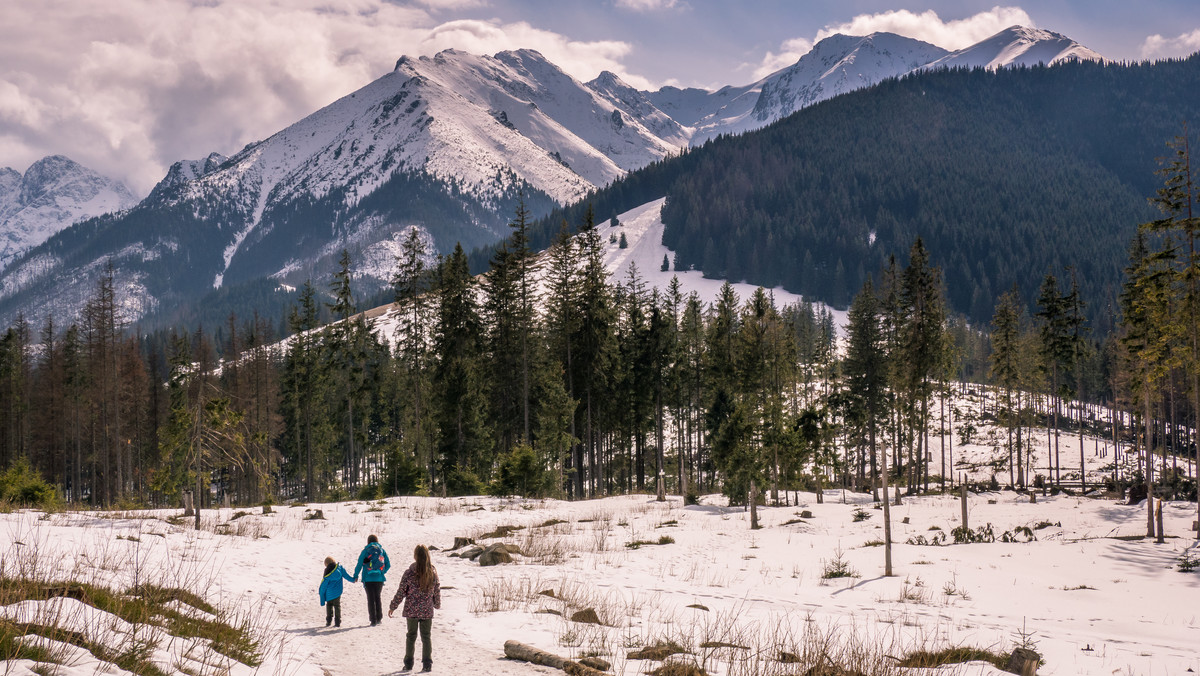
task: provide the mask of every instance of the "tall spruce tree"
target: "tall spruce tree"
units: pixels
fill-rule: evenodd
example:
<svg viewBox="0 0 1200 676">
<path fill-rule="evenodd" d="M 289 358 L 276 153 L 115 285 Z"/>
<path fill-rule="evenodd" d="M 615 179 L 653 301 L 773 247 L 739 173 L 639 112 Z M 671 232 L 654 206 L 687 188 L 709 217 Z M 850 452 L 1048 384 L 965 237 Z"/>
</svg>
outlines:
<svg viewBox="0 0 1200 676">
<path fill-rule="evenodd" d="M 583 445 L 587 458 L 578 458 L 581 471 L 576 478 L 577 496 L 594 495 L 599 480 L 598 436 L 596 426 L 604 389 L 608 383 L 610 366 L 614 349 L 614 310 L 604 260 L 602 244 L 594 222 L 594 215 L 589 207 L 579 233 L 579 241 L 582 269 L 578 278 L 576 319 L 572 353 L 576 373 L 575 382 L 582 400 L 583 428 Z"/>
<path fill-rule="evenodd" d="M 1152 433 L 1154 403 L 1160 383 L 1166 377 L 1169 367 L 1171 345 L 1180 326 L 1165 320 L 1169 313 L 1172 254 L 1169 247 L 1153 253 L 1148 246 L 1143 232 L 1139 230 L 1130 249 L 1130 261 L 1121 299 L 1124 335 L 1122 341 L 1128 356 L 1128 367 L 1133 377 L 1132 386 L 1141 401 L 1144 463 L 1143 476 L 1147 498 L 1147 537 L 1154 537 L 1153 481 L 1154 473 L 1153 454 L 1156 435 Z"/>
<path fill-rule="evenodd" d="M 486 414 L 487 390 L 483 375 L 483 329 L 475 297 L 475 283 L 469 272 L 466 254 L 457 244 L 452 254 L 440 263 L 437 278 L 438 313 L 434 336 L 434 351 L 436 362 L 434 373 L 434 406 L 439 425 L 439 455 L 443 492 L 454 495 L 478 493 L 482 486 L 482 475 L 489 472 L 494 460 Z M 431 466 L 430 471 L 431 490 L 438 480 Z"/>
<path fill-rule="evenodd" d="M 929 418 L 929 403 L 933 390 L 933 380 L 943 360 L 945 309 L 941 294 L 940 271 L 930 265 L 929 256 L 921 239 L 917 238 L 910 250 L 910 260 L 902 275 L 901 297 L 905 314 L 900 327 L 901 348 L 905 376 L 903 382 L 907 400 L 906 421 L 911 431 L 909 488 L 915 492 L 922 477 L 928 489 L 928 465 L 926 461 L 925 432 Z"/>
<path fill-rule="evenodd" d="M 579 252 L 575 241 L 564 221 L 547 253 L 546 274 L 547 293 L 545 306 L 547 346 L 552 360 L 561 360 L 566 399 L 575 402 L 576 408 L 571 412 L 569 433 L 573 441 L 565 463 L 571 474 L 564 479 L 577 479 L 562 487 L 571 495 L 582 497 L 582 449 L 576 427 L 576 415 L 579 403 L 576 397 L 575 374 L 572 351 L 579 320 L 576 283 L 579 276 Z"/>
<path fill-rule="evenodd" d="M 1015 413 L 1012 401 L 1013 392 L 1019 385 L 1020 374 L 1019 367 L 1020 297 L 1015 287 L 1002 296 L 997 304 L 992 324 L 992 346 L 990 378 L 1003 389 L 1003 409 L 997 419 L 1003 420 L 1007 431 L 1007 445 L 1010 474 L 1010 488 L 1014 485 L 1024 486 L 1024 479 L 1021 472 L 1021 460 L 1019 452 L 1014 460 L 1013 436 L 1014 431 Z"/>
<path fill-rule="evenodd" d="M 428 361 L 430 348 L 430 327 L 432 323 L 431 301 L 429 291 L 429 272 L 426 266 L 427 248 L 418 228 L 414 226 L 409 228 L 403 240 L 395 274 L 392 279 L 394 298 L 397 306 L 396 355 L 401 384 L 396 393 L 397 405 L 403 400 L 412 402 L 403 412 L 396 412 L 396 419 L 404 421 L 401 443 L 407 444 L 413 459 L 420 467 L 433 467 L 433 449 L 429 441 L 432 424 L 428 422 L 427 401 L 429 389 Z M 404 463 L 401 454 L 405 449 L 401 446 L 396 448 L 390 461 L 393 466 L 390 472 L 393 482 L 393 490 L 398 491 L 401 473 L 398 468 Z"/>
<path fill-rule="evenodd" d="M 1177 243 L 1178 253 L 1172 262 L 1174 295 L 1179 301 L 1179 311 L 1186 348 L 1183 363 L 1190 387 L 1193 421 L 1200 423 L 1200 241 L 1200 215 L 1196 211 L 1198 187 L 1191 170 L 1190 153 L 1190 137 L 1186 123 L 1181 134 L 1168 143 L 1170 156 L 1162 159 L 1158 174 L 1164 179 L 1164 185 L 1156 191 L 1156 196 L 1150 200 L 1162 214 L 1161 218 L 1140 225 L 1141 230 L 1168 236 L 1168 241 Z M 1192 446 L 1195 450 L 1195 467 L 1200 468 L 1200 439 L 1193 430 Z M 1197 502 L 1197 518 L 1200 522 L 1200 498 Z M 1195 474 L 1200 484 L 1200 469 Z M 1195 535 L 1200 540 L 1200 529 Z"/>
<path fill-rule="evenodd" d="M 865 421 L 870 458 L 872 492 L 875 500 L 880 500 L 879 487 L 882 482 L 884 516 L 885 576 L 892 576 L 891 529 L 888 495 L 887 453 L 878 454 L 883 466 L 877 467 L 877 432 L 880 422 L 886 419 L 885 401 L 887 381 L 887 361 L 879 305 L 872 281 L 868 278 L 850 306 L 847 328 L 847 349 L 844 371 L 853 405 L 860 410 L 859 417 Z"/>
</svg>

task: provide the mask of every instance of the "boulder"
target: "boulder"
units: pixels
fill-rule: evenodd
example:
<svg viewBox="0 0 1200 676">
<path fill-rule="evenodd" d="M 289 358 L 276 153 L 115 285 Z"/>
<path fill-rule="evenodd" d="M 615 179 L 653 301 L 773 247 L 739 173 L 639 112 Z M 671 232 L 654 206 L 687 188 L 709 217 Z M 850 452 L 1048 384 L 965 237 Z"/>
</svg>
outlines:
<svg viewBox="0 0 1200 676">
<path fill-rule="evenodd" d="M 511 563 L 513 559 L 506 546 L 502 543 L 497 543 L 484 548 L 478 555 L 477 560 L 481 566 L 492 566 L 504 563 Z"/>
<path fill-rule="evenodd" d="M 592 624 L 602 624 L 596 611 L 592 608 L 585 608 L 585 609 L 578 611 L 571 615 L 570 620 L 574 622 Z"/>
</svg>

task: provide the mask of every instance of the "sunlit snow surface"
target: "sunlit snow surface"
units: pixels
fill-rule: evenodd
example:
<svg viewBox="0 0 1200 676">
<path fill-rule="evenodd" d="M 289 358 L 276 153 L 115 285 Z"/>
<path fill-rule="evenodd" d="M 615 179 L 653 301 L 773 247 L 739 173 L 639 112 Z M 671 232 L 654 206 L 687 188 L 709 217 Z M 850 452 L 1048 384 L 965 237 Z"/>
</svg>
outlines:
<svg viewBox="0 0 1200 676">
<path fill-rule="evenodd" d="M 82 513 L 0 515 L 0 545 L 10 566 L 26 555 L 53 558 L 60 573 L 130 587 L 137 571 L 201 585 L 211 602 L 248 609 L 264 631 L 265 663 L 257 670 L 224 662 L 233 674 L 390 674 L 398 672 L 403 650 L 403 621 L 386 617 L 381 627 L 369 627 L 361 586 L 346 583 L 342 628 L 326 628 L 316 592 L 325 555 L 350 567 L 369 534 L 376 534 L 394 562 L 383 594 L 389 600 L 416 544 L 431 544 L 444 593 L 433 631 L 435 672 L 519 675 L 551 672 L 502 659 L 504 641 L 514 639 L 569 657 L 603 651 L 617 674 L 640 674 L 658 664 L 626 659 L 627 652 L 661 638 L 690 642 L 711 675 L 732 674 L 730 650 L 698 648 L 703 640 L 753 645 L 757 637 L 798 636 L 808 627 L 886 645 L 888 654 L 955 644 L 1010 651 L 1019 631 L 1030 634 L 1047 661 L 1039 674 L 1180 674 L 1200 668 L 1197 575 L 1176 572 L 1174 562 L 1193 542 L 1185 531 L 1196 513 L 1190 503 L 1168 503 L 1164 510 L 1168 543 L 1114 538 L 1144 533 L 1144 507 L 1063 496 L 1042 498 L 1035 504 L 1008 491 L 970 495 L 970 525 L 992 524 L 997 532 L 1047 522 L 1035 542 L 932 547 L 902 544 L 909 538 L 959 526 L 959 499 L 952 497 L 909 498 L 893 510 L 895 577 L 882 577 L 883 549 L 865 544 L 882 539 L 882 516 L 868 495 L 828 491 L 822 505 L 808 492 L 787 506 L 759 508 L 763 529 L 750 532 L 747 513 L 712 494 L 687 508 L 676 495 L 659 504 L 650 494 L 574 502 L 484 498 L 415 498 L 286 507 L 233 519 L 233 509 L 205 511 L 203 531 L 159 521 L 177 510 L 101 519 Z M 0 615 L 21 622 L 58 615 L 62 623 L 101 642 L 113 642 L 136 628 L 71 598 L 0 607 Z M 446 554 L 455 536 L 478 537 L 500 525 L 523 526 L 509 541 L 538 556 L 515 556 L 515 563 L 487 568 Z M 573 611 L 578 608 L 537 592 L 545 590 L 595 606 L 611 627 L 580 625 L 538 610 Z M 156 661 L 221 661 L 193 642 L 161 636 Z M 823 581 L 822 570 L 838 553 L 859 577 Z M 95 659 L 78 655 L 66 674 L 99 673 Z M 953 674 L 998 674 L 993 667 L 972 662 Z M 674 543 L 630 549 L 625 544 L 664 536 Z M 976 460 L 991 451 L 984 444 L 960 450 Z M 305 520 L 313 507 L 322 509 L 325 520 Z M 217 524 L 230 524 L 229 535 L 215 535 Z M 30 673 L 26 661 L 9 673 Z M 871 517 L 854 522 L 859 507 Z"/>
</svg>

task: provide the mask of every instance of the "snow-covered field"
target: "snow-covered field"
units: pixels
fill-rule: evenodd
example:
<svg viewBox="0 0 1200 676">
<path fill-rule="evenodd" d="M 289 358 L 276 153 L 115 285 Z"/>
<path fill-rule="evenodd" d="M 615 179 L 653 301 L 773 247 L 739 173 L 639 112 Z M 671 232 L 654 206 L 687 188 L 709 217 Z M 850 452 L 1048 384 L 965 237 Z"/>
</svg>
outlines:
<svg viewBox="0 0 1200 676">
<path fill-rule="evenodd" d="M 350 567 L 369 534 L 377 534 L 394 562 L 384 592 L 385 604 L 418 542 L 441 548 L 433 555 L 443 586 L 443 604 L 433 624 L 435 673 L 536 674 L 553 670 L 503 659 L 503 643 L 511 638 L 568 657 L 600 652 L 618 674 L 642 674 L 659 663 L 625 659 L 635 649 L 667 638 L 691 649 L 709 674 L 794 673 L 773 656 L 799 644 L 806 630 L 841 640 L 879 641 L 890 656 L 915 650 L 965 644 L 1005 653 L 1028 634 L 1047 661 L 1040 674 L 1179 674 L 1200 671 L 1200 573 L 1178 573 L 1175 561 L 1195 543 L 1186 531 L 1196 513 L 1190 503 L 1168 503 L 1164 510 L 1168 542 L 1121 538 L 1144 534 L 1144 507 L 1066 496 L 1040 498 L 1037 504 L 1010 492 L 969 496 L 971 527 L 992 524 L 996 532 L 1048 522 L 1033 542 L 923 546 L 902 544 L 910 537 L 959 526 L 959 501 L 953 497 L 908 498 L 892 511 L 895 531 L 895 577 L 883 577 L 883 548 L 867 544 L 882 539 L 882 516 L 867 495 L 829 491 L 820 505 L 813 494 L 799 493 L 799 504 L 761 508 L 762 530 L 749 531 L 747 513 L 708 495 L 696 506 L 639 495 L 576 502 L 507 500 L 496 498 L 408 498 L 276 508 L 274 513 L 234 517 L 234 510 L 205 511 L 202 531 L 166 523 L 169 512 L 112 514 L 19 512 L 0 516 L 0 550 L 5 566 L 50 556 L 64 577 L 105 579 L 125 589 L 154 573 L 200 585 L 212 602 L 250 614 L 267 635 L 266 661 L 258 670 L 234 665 L 232 674 L 392 674 L 400 670 L 404 626 L 399 617 L 370 628 L 361 586 L 347 583 L 342 628 L 325 628 L 316 593 L 324 556 L 333 556 Z M 522 527 L 506 538 L 527 552 L 512 563 L 486 568 L 446 552 L 456 536 L 480 538 L 500 525 Z M 27 619 L 71 598 L 6 606 L 4 616 Z M 607 626 L 578 624 L 544 611 L 573 612 L 583 606 L 594 607 Z M 822 573 L 838 558 L 859 576 L 825 580 Z M 110 633 L 123 630 L 94 609 L 83 623 Z M 61 674 L 96 673 L 97 662 L 83 660 Z M 996 669 L 977 661 L 957 673 L 994 674 Z M 664 535 L 674 542 L 627 548 L 632 541 L 658 541 Z M 714 641 L 748 647 L 704 649 L 699 644 Z M 749 672 L 754 663 L 776 670 Z M 324 520 L 305 519 L 321 508 Z M 870 517 L 855 521 L 859 509 Z"/>
</svg>

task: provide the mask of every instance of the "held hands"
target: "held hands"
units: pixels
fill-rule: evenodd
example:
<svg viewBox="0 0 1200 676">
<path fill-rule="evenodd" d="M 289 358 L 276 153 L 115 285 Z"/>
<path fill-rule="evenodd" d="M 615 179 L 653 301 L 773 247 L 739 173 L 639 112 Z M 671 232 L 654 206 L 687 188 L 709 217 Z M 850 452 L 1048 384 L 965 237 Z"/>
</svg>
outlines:
<svg viewBox="0 0 1200 676">
<path fill-rule="evenodd" d="M 394 614 L 394 610 L 389 610 L 388 615 L 389 618 L 393 618 Z"/>
</svg>

